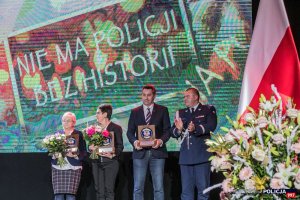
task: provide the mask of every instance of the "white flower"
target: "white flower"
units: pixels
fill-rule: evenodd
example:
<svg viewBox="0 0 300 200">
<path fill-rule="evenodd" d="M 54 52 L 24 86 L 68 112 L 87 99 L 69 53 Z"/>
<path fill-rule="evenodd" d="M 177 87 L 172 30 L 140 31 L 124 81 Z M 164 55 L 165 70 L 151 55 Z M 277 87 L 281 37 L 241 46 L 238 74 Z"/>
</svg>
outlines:
<svg viewBox="0 0 300 200">
<path fill-rule="evenodd" d="M 254 149 L 251 154 L 253 158 L 257 160 L 258 161 L 262 161 L 260 162 L 264 161 L 265 157 L 266 157 L 266 153 L 262 150 L 258 148 L 254 148 Z"/>
<path fill-rule="evenodd" d="M 285 168 L 285 164 L 283 163 L 278 163 L 277 166 L 277 171 L 284 170 Z"/>
<path fill-rule="evenodd" d="M 224 170 L 227 179 L 222 182 L 222 190 L 226 197 L 233 199 L 246 199 L 254 197 L 261 199 L 264 195 L 258 191 L 265 188 L 274 190 L 281 189 L 295 188 L 300 190 L 300 167 L 299 169 L 300 140 L 299 136 L 300 126 L 299 118 L 300 114 L 300 110 L 295 109 L 295 104 L 290 103 L 290 105 L 285 107 L 276 89 L 272 88 L 276 96 L 271 97 L 271 100 L 266 101 L 263 94 L 260 99 L 264 103 L 260 103 L 258 112 L 254 109 L 248 108 L 253 112 L 245 114 L 241 121 L 228 120 L 232 126 L 223 130 L 228 132 L 223 136 L 223 140 L 216 138 L 209 146 L 211 151 L 215 153 L 211 165 L 212 170 Z M 287 108 L 285 113 L 283 107 Z"/>
<path fill-rule="evenodd" d="M 258 124 L 259 128 L 263 128 L 267 126 L 268 125 L 268 121 L 266 117 L 262 116 L 258 118 L 256 122 Z"/>
<path fill-rule="evenodd" d="M 101 133 L 103 129 L 101 126 L 96 126 L 95 129 L 95 131 Z"/>
<path fill-rule="evenodd" d="M 300 190 L 300 183 L 294 182 L 294 185 L 296 189 Z"/>
<path fill-rule="evenodd" d="M 235 144 L 236 145 L 233 145 L 230 149 L 231 154 L 235 156 L 236 155 L 238 155 L 240 153 L 241 149 L 239 145 Z"/>
<path fill-rule="evenodd" d="M 298 172 L 295 176 L 295 181 L 300 184 L 300 170 L 298 170 Z"/>
<path fill-rule="evenodd" d="M 226 162 L 226 161 L 222 163 L 220 167 L 220 170 L 230 170 L 232 168 L 232 164 L 228 162 Z"/>
<path fill-rule="evenodd" d="M 60 153 L 54 153 L 55 158 L 61 158 L 62 156 L 62 154 Z"/>
<path fill-rule="evenodd" d="M 246 127 L 245 130 L 249 137 L 253 137 L 255 134 L 255 129 L 252 127 Z"/>
<path fill-rule="evenodd" d="M 50 141 L 54 141 L 55 137 L 54 135 L 51 135 L 49 139 Z"/>
<path fill-rule="evenodd" d="M 50 138 L 46 137 L 43 139 L 43 143 L 48 144 L 49 144 L 49 139 Z"/>
<path fill-rule="evenodd" d="M 269 101 L 265 101 L 267 102 L 261 103 L 259 104 L 260 108 L 269 112 L 273 110 L 273 109 L 276 105 L 276 103 L 272 103 Z"/>
<path fill-rule="evenodd" d="M 224 138 L 226 142 L 233 142 L 234 141 L 234 137 L 229 133 L 225 134 Z"/>
<path fill-rule="evenodd" d="M 249 138 L 249 136 L 244 130 L 240 129 L 236 129 L 238 130 L 230 130 L 231 133 L 239 140 L 241 138 L 245 139 L 246 140 L 250 139 Z"/>
<path fill-rule="evenodd" d="M 245 167 L 239 172 L 239 176 L 240 180 L 244 181 L 249 179 L 253 174 L 253 169 L 252 171 L 251 167 Z"/>
<path fill-rule="evenodd" d="M 294 151 L 295 151 L 296 154 L 300 154 L 300 142 L 299 142 L 297 143 L 296 143 L 291 146 L 291 150 Z"/>
<path fill-rule="evenodd" d="M 278 178 L 272 178 L 270 183 L 270 187 L 273 189 L 281 189 L 285 187 L 285 185 L 284 185 L 282 180 Z"/>
<path fill-rule="evenodd" d="M 277 173 L 274 174 L 273 178 L 277 178 L 283 181 L 284 184 L 287 185 L 289 181 L 290 177 L 297 175 L 295 174 L 297 173 L 293 172 L 295 167 L 297 166 L 292 166 L 290 165 L 286 168 L 284 163 L 279 163 L 277 166 Z"/>
<path fill-rule="evenodd" d="M 214 170 L 218 171 L 220 170 L 224 170 L 231 169 L 232 165 L 228 162 L 228 159 L 224 156 L 218 157 L 220 156 L 215 156 L 211 162 L 211 168 L 212 172 Z"/>
<path fill-rule="evenodd" d="M 218 169 L 222 162 L 221 158 L 217 156 L 215 156 L 211 161 L 211 171 L 216 170 L 214 169 Z"/>
<path fill-rule="evenodd" d="M 229 178 L 225 179 L 222 183 L 222 188 L 225 193 L 229 193 L 234 191 L 234 188 L 232 187 L 231 180 L 232 179 Z"/>
<path fill-rule="evenodd" d="M 298 110 L 293 108 L 291 108 L 287 110 L 286 113 L 288 117 L 293 118 L 297 118 L 298 112 Z"/>
<path fill-rule="evenodd" d="M 249 180 L 246 180 L 244 184 L 245 184 L 245 190 L 248 192 L 255 192 L 256 190 L 255 183 L 256 182 L 251 179 L 247 179 Z"/>
<path fill-rule="evenodd" d="M 294 185 L 296 189 L 300 190 L 300 170 L 298 170 L 298 172 L 295 176 L 295 180 Z"/>
<path fill-rule="evenodd" d="M 284 136 L 281 134 L 276 134 L 272 136 L 273 143 L 278 145 L 282 144 L 285 140 Z"/>
<path fill-rule="evenodd" d="M 246 113 L 244 116 L 244 120 L 247 122 L 253 122 L 255 120 L 255 116 L 251 113 Z"/>
</svg>

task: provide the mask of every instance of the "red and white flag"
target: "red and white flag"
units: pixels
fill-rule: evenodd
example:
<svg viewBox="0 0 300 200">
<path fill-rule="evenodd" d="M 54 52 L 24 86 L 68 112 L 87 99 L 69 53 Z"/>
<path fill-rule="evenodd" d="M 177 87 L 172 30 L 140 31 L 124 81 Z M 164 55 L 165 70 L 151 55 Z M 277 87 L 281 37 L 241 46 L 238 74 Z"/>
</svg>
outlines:
<svg viewBox="0 0 300 200">
<path fill-rule="evenodd" d="M 261 0 L 259 6 L 249 51 L 245 68 L 239 104 L 239 115 L 245 113 L 247 105 L 257 110 L 259 103 L 259 98 L 262 93 L 268 98 L 272 95 L 271 85 L 274 84 L 283 100 L 288 97 L 292 97 L 298 108 L 300 108 L 300 70 L 299 59 L 286 13 L 283 1 L 281 0 Z"/>
</svg>

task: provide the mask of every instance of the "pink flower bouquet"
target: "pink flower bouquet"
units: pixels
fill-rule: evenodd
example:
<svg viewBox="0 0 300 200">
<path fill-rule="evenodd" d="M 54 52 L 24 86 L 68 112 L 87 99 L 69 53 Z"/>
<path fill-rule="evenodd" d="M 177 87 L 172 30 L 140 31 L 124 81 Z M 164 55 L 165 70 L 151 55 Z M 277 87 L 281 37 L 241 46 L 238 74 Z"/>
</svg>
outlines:
<svg viewBox="0 0 300 200">
<path fill-rule="evenodd" d="M 89 126 L 83 130 L 83 134 L 85 139 L 90 147 L 90 145 L 94 145 L 96 148 L 91 154 L 90 157 L 92 159 L 98 159 L 99 157 L 97 153 L 97 149 L 98 151 L 97 147 L 103 146 L 104 142 L 106 141 L 110 134 L 107 130 L 103 130 L 100 126 Z"/>
</svg>

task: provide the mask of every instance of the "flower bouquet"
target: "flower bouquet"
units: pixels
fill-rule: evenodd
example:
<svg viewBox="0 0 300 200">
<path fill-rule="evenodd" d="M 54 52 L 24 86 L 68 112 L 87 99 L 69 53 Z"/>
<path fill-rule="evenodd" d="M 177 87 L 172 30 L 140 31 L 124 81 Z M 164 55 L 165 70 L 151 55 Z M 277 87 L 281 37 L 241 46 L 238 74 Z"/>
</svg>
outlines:
<svg viewBox="0 0 300 200">
<path fill-rule="evenodd" d="M 103 128 L 99 126 L 89 126 L 83 130 L 83 135 L 89 146 L 92 145 L 93 145 L 97 148 L 94 150 L 93 150 L 90 156 L 91 159 L 98 159 L 99 157 L 97 153 L 99 149 L 98 148 L 101 146 L 103 146 L 105 141 L 106 141 L 110 134 L 107 130 L 103 130 Z"/>
<path fill-rule="evenodd" d="M 221 183 L 206 189 L 206 192 L 217 187 L 222 187 L 222 191 L 220 195 L 221 199 L 282 199 L 286 198 L 285 189 L 300 189 L 300 169 L 299 165 L 300 143 L 300 111 L 296 109 L 291 100 L 287 100 L 286 111 L 283 115 L 282 102 L 280 96 L 274 86 L 271 87 L 275 95 L 268 100 L 261 94 L 258 113 L 253 109 L 248 107 L 249 112 L 245 114 L 243 118 L 238 117 L 235 121 L 227 117 L 232 127 L 228 128 L 223 127 L 221 128 L 225 133 L 225 135 L 218 134 L 212 135 L 212 139 L 206 140 L 206 144 L 209 146 L 208 151 L 215 153 L 211 158 L 211 171 L 222 171 L 226 179 Z"/>
<path fill-rule="evenodd" d="M 67 147 L 66 142 L 66 138 L 65 134 L 58 133 L 54 133 L 56 134 L 46 136 L 42 141 L 42 146 L 48 150 L 50 156 L 52 156 L 57 159 L 57 164 L 61 166 L 62 166 L 67 163 L 66 162 L 64 159 L 64 154 Z"/>
</svg>

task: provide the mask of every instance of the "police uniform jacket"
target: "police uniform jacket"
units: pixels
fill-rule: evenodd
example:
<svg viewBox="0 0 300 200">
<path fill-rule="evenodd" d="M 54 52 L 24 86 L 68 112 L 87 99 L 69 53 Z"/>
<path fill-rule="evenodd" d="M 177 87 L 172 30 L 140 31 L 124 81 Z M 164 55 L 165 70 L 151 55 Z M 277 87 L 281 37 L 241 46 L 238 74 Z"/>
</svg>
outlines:
<svg viewBox="0 0 300 200">
<path fill-rule="evenodd" d="M 195 131 L 189 134 L 189 139 L 185 138 L 181 145 L 180 152 L 179 164 L 184 165 L 190 165 L 203 163 L 208 162 L 209 157 L 213 154 L 207 151 L 208 146 L 205 144 L 205 140 L 210 138 L 210 132 L 214 131 L 217 125 L 217 119 L 216 110 L 213 106 L 209 105 L 205 105 L 199 104 L 194 113 L 191 113 L 190 108 L 187 108 L 179 110 L 179 116 L 183 122 L 183 128 L 184 128 L 182 132 L 187 128 L 189 124 L 192 120 L 195 126 Z M 183 136 L 178 130 L 174 124 L 171 129 L 171 137 L 178 138 Z"/>
</svg>

